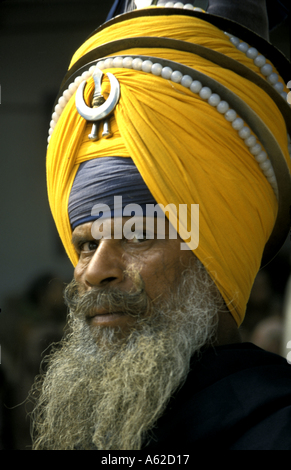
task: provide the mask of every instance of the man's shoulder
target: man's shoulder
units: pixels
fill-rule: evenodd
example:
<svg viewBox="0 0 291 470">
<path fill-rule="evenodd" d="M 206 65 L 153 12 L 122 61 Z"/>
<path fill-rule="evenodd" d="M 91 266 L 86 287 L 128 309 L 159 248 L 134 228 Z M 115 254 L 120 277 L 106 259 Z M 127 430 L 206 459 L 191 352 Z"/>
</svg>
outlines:
<svg viewBox="0 0 291 470">
<path fill-rule="evenodd" d="M 207 349 L 200 357 L 192 359 L 191 370 L 184 385 L 178 392 L 170 403 L 165 414 L 158 422 L 157 432 L 158 442 L 163 446 L 190 447 L 194 449 L 207 448 L 212 441 L 212 447 L 219 449 L 291 449 L 291 368 L 286 359 L 258 348 L 251 344 L 244 343 Z M 174 437 L 171 429 L 176 429 Z"/>
<path fill-rule="evenodd" d="M 286 359 L 276 354 L 268 352 L 258 347 L 251 343 L 240 343 L 238 344 L 232 344 L 209 348 L 202 353 L 199 357 L 194 357 L 191 364 L 191 371 L 188 378 L 193 379 L 195 374 L 198 379 L 196 386 L 197 390 L 210 386 L 218 381 L 224 380 L 237 381 L 255 376 L 261 378 L 264 382 L 269 380 L 273 382 L 275 370 L 278 378 L 282 377 L 291 379 L 291 366 Z"/>
<path fill-rule="evenodd" d="M 234 419 L 225 419 L 233 433 L 233 437 L 230 436 L 230 449 L 286 449 L 291 450 L 291 366 L 285 358 L 263 350 L 249 343 L 244 343 L 240 345 L 231 345 L 212 352 L 213 357 L 217 357 L 217 362 L 213 358 L 213 366 L 225 369 L 217 383 L 217 391 L 221 401 L 225 402 L 229 399 L 230 405 L 224 404 L 224 412 L 230 411 Z M 226 395 L 222 400 L 223 389 Z M 231 405 L 235 410 L 230 410 Z M 210 360 L 210 355 L 206 360 Z"/>
</svg>

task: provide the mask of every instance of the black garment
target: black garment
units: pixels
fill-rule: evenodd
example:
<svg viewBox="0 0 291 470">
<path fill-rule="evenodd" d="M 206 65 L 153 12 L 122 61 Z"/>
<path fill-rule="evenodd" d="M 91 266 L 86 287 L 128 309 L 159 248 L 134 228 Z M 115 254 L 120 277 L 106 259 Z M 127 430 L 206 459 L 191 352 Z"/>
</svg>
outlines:
<svg viewBox="0 0 291 470">
<path fill-rule="evenodd" d="M 291 450 L 291 367 L 284 358 L 265 351 L 249 343 L 230 345 L 207 349 L 200 358 L 192 361 L 191 370 L 185 383 L 170 401 L 165 413 L 158 421 L 149 444 L 143 448 L 144 452 L 150 453 L 157 452 L 175 453 L 180 449 L 184 451 L 203 450 Z"/>
</svg>

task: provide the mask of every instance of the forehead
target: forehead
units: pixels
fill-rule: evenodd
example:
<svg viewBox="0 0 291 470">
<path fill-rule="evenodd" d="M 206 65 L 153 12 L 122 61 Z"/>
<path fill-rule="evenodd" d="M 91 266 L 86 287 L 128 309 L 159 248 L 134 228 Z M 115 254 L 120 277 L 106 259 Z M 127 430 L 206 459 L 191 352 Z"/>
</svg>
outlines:
<svg viewBox="0 0 291 470">
<path fill-rule="evenodd" d="M 153 231 L 160 234 L 162 239 L 164 233 L 167 239 L 169 235 L 169 222 L 167 218 L 161 219 L 163 218 L 158 219 L 154 217 L 153 218 L 145 217 L 117 217 L 115 218 L 98 219 L 95 221 L 87 222 L 76 227 L 73 231 L 73 240 L 77 237 L 89 236 L 87 235 L 91 234 L 94 239 L 94 225 L 96 229 L 96 223 L 98 223 L 98 226 L 102 225 L 102 231 L 106 232 L 111 231 L 114 239 L 114 229 L 118 229 L 118 225 L 124 228 L 125 224 L 129 230 L 131 228 L 132 232 L 141 229 L 146 229 L 148 232 Z M 180 238 L 178 234 L 176 238 Z"/>
</svg>

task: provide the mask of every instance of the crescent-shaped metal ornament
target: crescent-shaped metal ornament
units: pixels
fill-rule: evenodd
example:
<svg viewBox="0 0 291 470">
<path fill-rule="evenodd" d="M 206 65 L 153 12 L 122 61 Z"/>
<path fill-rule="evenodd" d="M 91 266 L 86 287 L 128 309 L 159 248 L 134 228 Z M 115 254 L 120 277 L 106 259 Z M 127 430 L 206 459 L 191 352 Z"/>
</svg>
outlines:
<svg viewBox="0 0 291 470">
<path fill-rule="evenodd" d="M 86 105 L 84 98 L 84 89 L 87 82 L 83 81 L 79 86 L 76 92 L 75 98 L 75 102 L 77 110 L 82 117 L 88 121 L 93 122 L 102 120 L 108 116 L 114 109 L 118 102 L 120 97 L 120 86 L 118 81 L 116 77 L 112 74 L 108 72 L 107 75 L 109 79 L 111 87 L 110 93 L 108 99 L 99 106 L 91 108 Z M 103 74 L 99 68 L 93 73 L 93 78 L 95 82 L 95 91 L 94 96 L 97 91 L 101 97 L 101 93 L 99 93 L 99 88 L 101 88 L 101 79 Z"/>
</svg>

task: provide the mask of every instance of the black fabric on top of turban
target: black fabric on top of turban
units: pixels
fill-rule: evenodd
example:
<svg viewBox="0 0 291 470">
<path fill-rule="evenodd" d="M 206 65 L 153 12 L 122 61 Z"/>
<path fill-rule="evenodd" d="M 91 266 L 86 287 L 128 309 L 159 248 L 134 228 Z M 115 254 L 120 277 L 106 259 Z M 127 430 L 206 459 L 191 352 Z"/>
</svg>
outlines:
<svg viewBox="0 0 291 470">
<path fill-rule="evenodd" d="M 230 0 L 209 0 L 207 10 L 211 14 L 224 17 L 244 25 L 266 39 L 268 39 L 268 30 L 272 30 L 286 19 L 290 13 L 290 0 L 245 0 L 241 2 Z M 107 17 L 107 21 L 120 14 L 134 9 L 134 0 L 115 0 L 111 8 Z M 184 3 L 190 3 L 195 5 L 195 0 L 178 0 Z M 157 4 L 165 4 L 167 0 L 159 0 Z"/>
</svg>

